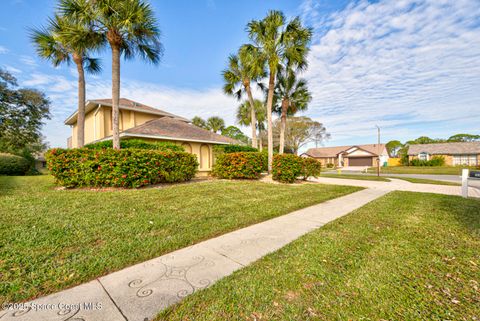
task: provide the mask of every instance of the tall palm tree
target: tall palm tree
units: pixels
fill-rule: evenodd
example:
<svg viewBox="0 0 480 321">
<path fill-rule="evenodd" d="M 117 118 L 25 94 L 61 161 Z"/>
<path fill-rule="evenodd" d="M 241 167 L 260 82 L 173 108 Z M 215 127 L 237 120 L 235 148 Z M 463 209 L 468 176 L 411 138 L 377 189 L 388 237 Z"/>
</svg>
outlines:
<svg viewBox="0 0 480 321">
<path fill-rule="evenodd" d="M 251 120 L 250 123 L 252 134 L 252 147 L 257 147 L 256 126 L 254 102 L 251 87 L 251 81 L 258 81 L 266 75 L 265 68 L 265 61 L 257 48 L 251 45 L 244 45 L 240 47 L 237 55 L 232 55 L 229 57 L 228 68 L 222 72 L 224 78 L 225 84 L 223 88 L 225 93 L 229 95 L 234 95 L 238 100 L 242 99 L 243 94 L 247 93 L 248 103 L 252 106 L 250 116 Z"/>
<path fill-rule="evenodd" d="M 219 132 L 220 131 L 225 128 L 225 123 L 223 119 L 219 117 L 213 116 L 209 118 L 208 117 L 206 124 L 208 129 L 215 133 Z"/>
<path fill-rule="evenodd" d="M 120 149 L 119 126 L 120 73 L 120 59 L 122 55 L 126 59 L 132 59 L 137 55 L 154 64 L 159 63 L 163 49 L 160 40 L 160 33 L 154 13 L 149 3 L 145 0 L 62 0 L 60 6 L 62 13 L 75 21 L 86 21 L 94 24 L 98 33 L 103 35 L 110 47 L 112 55 L 112 96 L 113 148 Z"/>
<path fill-rule="evenodd" d="M 56 67 L 63 63 L 69 64 L 73 61 L 76 66 L 78 74 L 78 102 L 77 125 L 77 147 L 82 148 L 84 144 L 85 112 L 86 94 L 85 71 L 96 74 L 101 71 L 99 60 L 89 56 L 90 51 L 97 49 L 101 45 L 102 39 L 93 30 L 90 25 L 79 23 L 74 23 L 68 19 L 59 15 L 55 15 L 53 19 L 49 19 L 47 26 L 39 29 L 32 29 L 30 35 L 39 56 L 50 61 Z"/>
<path fill-rule="evenodd" d="M 253 20 L 247 24 L 247 29 L 250 38 L 253 42 L 260 50 L 267 62 L 269 75 L 267 102 L 267 120 L 268 142 L 268 170 L 270 173 L 272 169 L 273 153 L 273 142 L 272 113 L 273 97 L 275 85 L 275 81 L 278 65 L 288 59 L 290 65 L 306 67 L 306 56 L 309 50 L 308 45 L 312 36 L 312 29 L 303 27 L 299 17 L 296 17 L 287 24 L 285 17 L 281 11 L 270 11 L 263 20 Z"/>
<path fill-rule="evenodd" d="M 305 111 L 308 107 L 308 103 L 311 101 L 312 97 L 308 89 L 306 79 L 298 79 L 295 71 L 290 68 L 280 68 L 277 77 L 277 82 L 274 93 L 275 112 L 280 115 L 281 121 L 280 127 L 279 150 L 279 154 L 283 154 L 285 145 L 285 133 L 287 118 L 287 113 L 290 117 L 294 115 L 299 111 Z"/>
<path fill-rule="evenodd" d="M 192 124 L 198 127 L 205 129 L 207 128 L 207 125 L 205 120 L 198 116 L 196 116 L 192 118 Z"/>
</svg>

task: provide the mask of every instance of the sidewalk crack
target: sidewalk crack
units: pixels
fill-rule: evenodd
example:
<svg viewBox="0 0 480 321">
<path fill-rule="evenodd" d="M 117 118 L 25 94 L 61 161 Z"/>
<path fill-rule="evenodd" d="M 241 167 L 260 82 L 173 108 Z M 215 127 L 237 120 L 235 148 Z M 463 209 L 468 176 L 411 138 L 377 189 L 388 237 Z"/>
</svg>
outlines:
<svg viewBox="0 0 480 321">
<path fill-rule="evenodd" d="M 129 321 L 128 319 L 120 308 L 114 300 L 110 294 L 106 289 L 100 280 L 101 279 L 96 279 L 97 281 L 110 299 L 114 305 L 123 317 L 126 320 L 124 321 Z"/>
</svg>

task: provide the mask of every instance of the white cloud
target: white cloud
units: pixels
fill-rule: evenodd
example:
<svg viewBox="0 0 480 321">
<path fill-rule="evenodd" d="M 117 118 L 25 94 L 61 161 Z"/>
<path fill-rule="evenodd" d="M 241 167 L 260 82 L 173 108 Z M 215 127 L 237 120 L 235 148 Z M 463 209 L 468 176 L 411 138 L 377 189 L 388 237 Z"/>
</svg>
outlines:
<svg viewBox="0 0 480 321">
<path fill-rule="evenodd" d="M 480 119 L 480 40 L 480 7 L 477 0 L 442 1 L 388 0 L 375 3 L 360 1 L 328 16 L 321 16 L 319 2 L 308 0 L 301 5 L 302 17 L 316 30 L 309 58 L 309 69 L 304 76 L 308 79 L 314 98 L 308 114 L 323 122 L 332 133 L 331 145 L 345 142 L 366 143 L 375 141 L 375 124 L 381 125 L 386 138 L 406 139 L 423 135 L 444 137 L 459 132 L 470 130 L 478 132 L 478 126 L 474 126 Z"/>
<path fill-rule="evenodd" d="M 37 65 L 37 64 L 36 60 L 32 57 L 26 55 L 22 55 L 20 58 L 20 62 L 21 62 L 26 65 L 33 67 L 36 67 Z"/>
<path fill-rule="evenodd" d="M 8 53 L 9 50 L 5 47 L 0 45 L 0 54 L 3 54 Z"/>
</svg>

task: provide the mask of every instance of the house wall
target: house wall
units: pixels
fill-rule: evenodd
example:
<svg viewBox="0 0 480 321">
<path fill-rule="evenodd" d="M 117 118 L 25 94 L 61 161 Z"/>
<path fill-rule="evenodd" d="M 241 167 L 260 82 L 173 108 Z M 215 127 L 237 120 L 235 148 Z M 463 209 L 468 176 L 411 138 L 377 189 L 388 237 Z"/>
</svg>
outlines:
<svg viewBox="0 0 480 321">
<path fill-rule="evenodd" d="M 85 136 L 84 143 L 87 144 L 93 141 L 101 139 L 112 135 L 112 124 L 111 107 L 101 106 L 100 109 L 96 108 L 85 115 Z M 120 110 L 119 123 L 120 131 L 128 129 L 142 124 L 148 121 L 158 118 L 160 116 L 148 114 L 140 112 L 125 110 Z M 77 142 L 77 124 L 75 123 L 72 127 L 71 145 L 69 147 L 75 148 L 78 147 Z"/>
</svg>

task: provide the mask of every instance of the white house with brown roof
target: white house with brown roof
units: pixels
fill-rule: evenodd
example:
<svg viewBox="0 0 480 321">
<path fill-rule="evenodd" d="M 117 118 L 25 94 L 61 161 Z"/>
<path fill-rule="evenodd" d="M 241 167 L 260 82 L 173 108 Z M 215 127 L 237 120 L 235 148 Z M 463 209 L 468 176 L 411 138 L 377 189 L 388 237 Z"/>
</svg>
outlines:
<svg viewBox="0 0 480 321">
<path fill-rule="evenodd" d="M 331 147 L 311 148 L 301 155 L 303 157 L 311 157 L 316 159 L 322 163 L 322 166 L 327 166 L 327 164 L 332 164 L 336 167 L 365 167 L 376 166 L 379 159 L 381 165 L 388 161 L 389 156 L 386 148 L 384 144 L 367 144 L 365 145 L 361 145 L 339 146 Z"/>
<path fill-rule="evenodd" d="M 120 135 L 121 139 L 137 138 L 146 140 L 167 141 L 182 145 L 186 151 L 196 155 L 200 163 L 199 170 L 200 174 L 210 171 L 213 163 L 213 146 L 224 144 L 238 144 L 239 142 L 235 140 L 198 127 L 190 123 L 188 119 L 121 97 L 119 107 L 120 113 L 119 117 Z M 86 102 L 85 128 L 85 144 L 112 139 L 112 104 L 111 99 L 95 99 Z M 75 112 L 65 120 L 65 124 L 72 127 L 72 136 L 67 139 L 68 148 L 75 148 L 77 143 L 77 112 Z"/>
<path fill-rule="evenodd" d="M 442 156 L 445 160 L 445 165 L 454 166 L 466 165 L 471 166 L 476 166 L 480 165 L 480 142 L 452 142 L 448 143 L 420 144 L 410 145 L 408 151 L 409 160 L 417 158 L 423 160 L 429 160 L 435 156 Z"/>
</svg>

